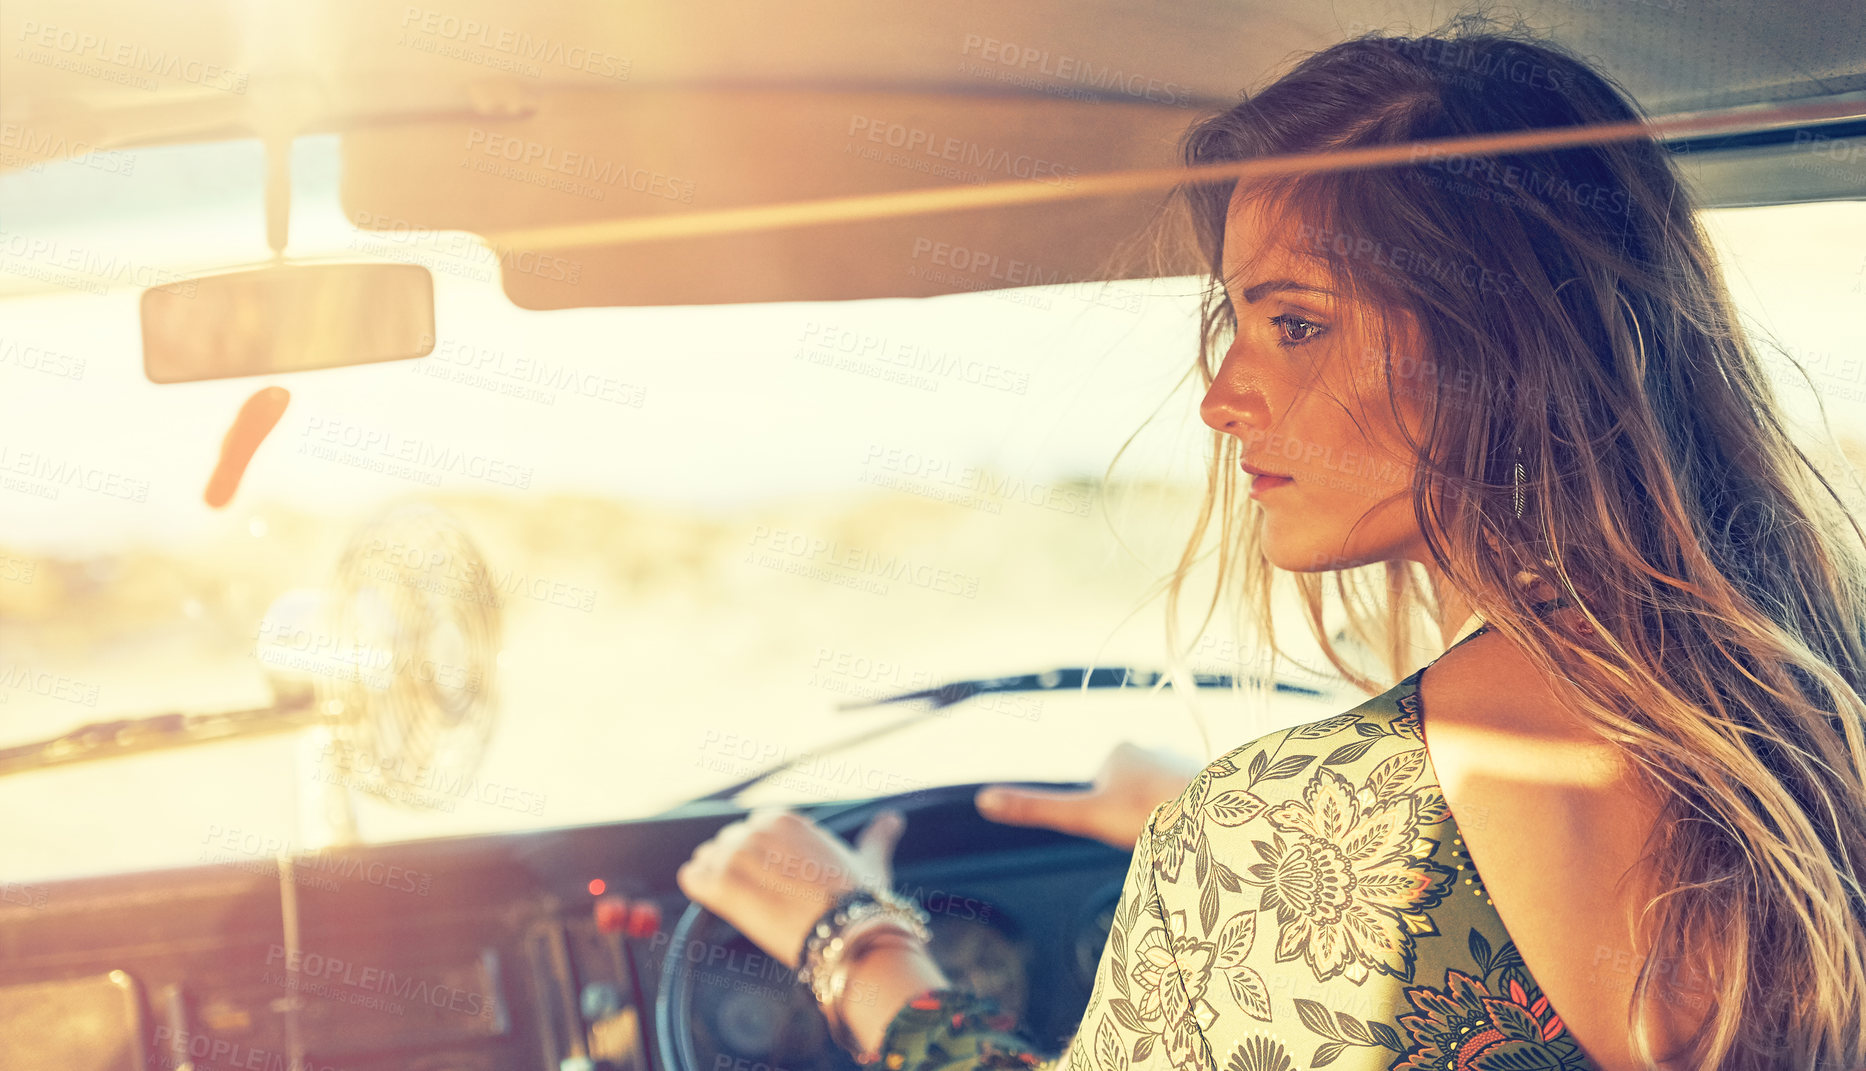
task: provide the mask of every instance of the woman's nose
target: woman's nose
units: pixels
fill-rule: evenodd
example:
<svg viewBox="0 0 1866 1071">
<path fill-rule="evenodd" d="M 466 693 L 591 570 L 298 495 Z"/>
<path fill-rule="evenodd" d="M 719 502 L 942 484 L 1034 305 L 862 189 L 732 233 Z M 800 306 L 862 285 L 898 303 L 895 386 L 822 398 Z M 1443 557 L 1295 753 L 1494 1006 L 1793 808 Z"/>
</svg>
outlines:
<svg viewBox="0 0 1866 1071">
<path fill-rule="evenodd" d="M 1259 379 L 1233 360 L 1226 359 L 1204 397 L 1200 409 L 1201 418 L 1207 425 L 1220 432 L 1242 436 L 1254 432 L 1260 433 L 1267 427 L 1269 419 L 1269 404 Z"/>
</svg>

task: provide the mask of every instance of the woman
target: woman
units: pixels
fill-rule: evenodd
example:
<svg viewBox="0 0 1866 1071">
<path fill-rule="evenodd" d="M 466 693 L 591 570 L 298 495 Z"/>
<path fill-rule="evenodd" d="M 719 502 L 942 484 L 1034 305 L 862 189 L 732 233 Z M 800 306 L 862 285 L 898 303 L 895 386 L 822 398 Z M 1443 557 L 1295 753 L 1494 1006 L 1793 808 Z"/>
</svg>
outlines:
<svg viewBox="0 0 1866 1071">
<path fill-rule="evenodd" d="M 1181 191 L 1211 270 L 1200 363 L 1204 420 L 1219 434 L 1206 505 L 1168 596 L 1168 621 L 1215 507 L 1220 517 L 1219 599 L 1233 571 L 1269 645 L 1271 583 L 1293 580 L 1331 661 L 1375 696 L 1352 711 L 1236 746 L 1146 817 L 1083 1025 L 1056 1062 L 1077 1071 L 1170 1068 L 1855 1069 L 1866 1066 L 1866 895 L 1866 705 L 1866 537 L 1787 433 L 1664 147 L 1643 138 L 1479 158 L 1418 152 L 1400 165 L 1188 186 Z M 840 973 L 848 990 L 823 989 L 842 1037 L 892 1070 L 1034 1065 L 1051 1059 L 934 967 L 910 915 L 845 893 L 885 882 L 886 828 L 851 850 L 792 813 L 764 813 L 725 829 L 681 870 L 681 887 L 781 959 Z M 1312 56 L 1257 95 L 1189 130 L 1182 147 L 1190 165 L 1621 121 L 1637 115 L 1626 96 L 1581 62 L 1543 44 L 1491 32 L 1352 40 Z M 1404 674 L 1409 621 L 1423 607 L 1454 649 L 1383 690 L 1336 655 L 1320 619 L 1330 575 L 1355 632 Z M 838 878 L 789 888 L 762 875 L 773 857 L 815 859 Z M 1254 475 L 1249 506 L 1234 502 L 1232 464 Z M 825 966 L 822 936 L 834 931 L 849 954 Z"/>
</svg>

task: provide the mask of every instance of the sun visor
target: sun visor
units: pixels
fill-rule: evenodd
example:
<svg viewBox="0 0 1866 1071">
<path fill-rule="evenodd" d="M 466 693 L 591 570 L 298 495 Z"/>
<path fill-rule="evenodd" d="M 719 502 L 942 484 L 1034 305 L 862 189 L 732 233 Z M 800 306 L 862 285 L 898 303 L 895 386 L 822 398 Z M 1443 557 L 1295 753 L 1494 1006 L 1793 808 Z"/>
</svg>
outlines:
<svg viewBox="0 0 1866 1071">
<path fill-rule="evenodd" d="M 1165 197 L 1164 190 L 810 224 L 811 208 L 789 213 L 782 224 L 726 219 L 717 230 L 666 237 L 627 235 L 619 241 L 505 242 L 499 236 L 549 227 L 559 236 L 625 220 L 667 220 L 818 200 L 1023 181 L 1054 191 L 1072 191 L 1080 177 L 1102 172 L 1174 166 L 1177 138 L 1197 115 L 1176 105 L 1079 100 L 1056 96 L 758 89 L 630 89 L 626 91 L 567 89 L 537 93 L 523 118 L 495 117 L 370 128 L 343 135 L 342 203 L 350 222 L 371 234 L 361 245 L 376 255 L 429 265 L 435 272 L 499 278 L 513 303 L 529 309 L 920 297 L 985 289 L 1189 273 L 1199 269 L 1183 252 L 1156 262 L 1147 236 Z M 495 239 L 502 249 L 481 248 L 461 231 Z"/>
</svg>

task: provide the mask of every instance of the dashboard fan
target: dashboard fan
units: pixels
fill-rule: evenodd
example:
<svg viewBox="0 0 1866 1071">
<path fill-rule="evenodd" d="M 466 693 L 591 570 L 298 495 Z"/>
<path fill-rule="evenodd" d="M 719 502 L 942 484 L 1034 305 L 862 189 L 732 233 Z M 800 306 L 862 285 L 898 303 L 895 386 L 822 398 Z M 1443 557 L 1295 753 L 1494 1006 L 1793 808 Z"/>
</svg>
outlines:
<svg viewBox="0 0 1866 1071">
<path fill-rule="evenodd" d="M 354 792 L 415 809 L 453 809 L 452 800 L 471 789 L 499 712 L 496 688 L 502 621 L 500 592 L 483 556 L 458 520 L 432 504 L 412 503 L 395 506 L 359 528 L 347 542 L 328 587 L 294 589 L 274 601 L 261 625 L 257 655 L 280 702 L 309 709 L 315 729 L 301 756 L 302 773 L 315 787 L 318 815 L 307 815 L 306 840 L 316 845 L 357 841 Z"/>
<path fill-rule="evenodd" d="M 342 772 L 337 784 L 420 809 L 472 780 L 494 728 L 501 604 L 485 559 L 459 522 L 436 506 L 405 503 L 358 528 L 341 555 L 323 607 L 323 628 L 342 670 L 312 675 L 312 687 L 330 728 L 328 771 Z"/>
<path fill-rule="evenodd" d="M 391 800 L 410 803 L 409 792 L 431 789 L 431 777 L 454 783 L 470 778 L 483 757 L 497 713 L 495 686 L 501 623 L 499 596 L 483 557 L 462 526 L 445 511 L 418 502 L 395 507 L 357 531 L 340 557 L 326 609 L 329 634 L 352 651 L 352 672 L 318 675 L 315 685 L 320 708 L 330 717 L 351 787 Z"/>
</svg>

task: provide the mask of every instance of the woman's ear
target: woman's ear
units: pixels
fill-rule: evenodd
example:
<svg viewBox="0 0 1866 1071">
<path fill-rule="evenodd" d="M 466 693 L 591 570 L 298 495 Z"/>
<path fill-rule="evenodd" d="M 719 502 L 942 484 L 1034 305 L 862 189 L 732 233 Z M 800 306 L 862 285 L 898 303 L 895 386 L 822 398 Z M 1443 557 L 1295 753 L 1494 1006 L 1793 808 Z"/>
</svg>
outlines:
<svg viewBox="0 0 1866 1071">
<path fill-rule="evenodd" d="M 1561 593 L 1540 571 L 1524 570 L 1516 573 L 1515 580 L 1518 587 L 1525 589 L 1525 593 L 1531 601 L 1539 603 L 1553 600 Z M 1545 560 L 1545 565 L 1551 568 L 1554 564 L 1553 560 Z"/>
</svg>

